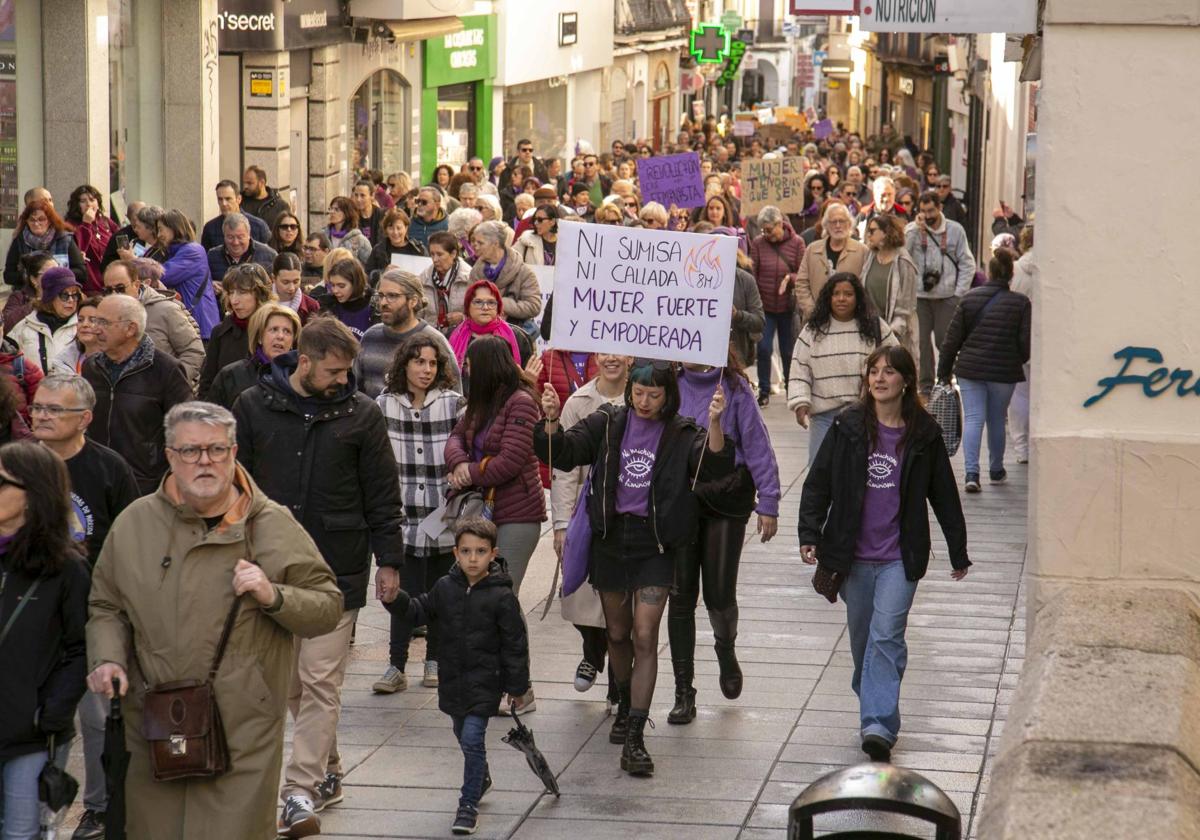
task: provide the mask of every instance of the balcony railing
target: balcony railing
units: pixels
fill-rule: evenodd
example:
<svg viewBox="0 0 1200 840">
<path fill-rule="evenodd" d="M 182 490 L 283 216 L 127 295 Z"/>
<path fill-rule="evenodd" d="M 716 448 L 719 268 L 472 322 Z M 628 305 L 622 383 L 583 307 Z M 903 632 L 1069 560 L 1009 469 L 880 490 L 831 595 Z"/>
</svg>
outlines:
<svg viewBox="0 0 1200 840">
<path fill-rule="evenodd" d="M 755 43 L 761 44 L 765 43 L 784 42 L 786 38 L 783 28 L 783 21 L 775 19 L 747 19 L 743 25 L 743 29 L 751 29 L 754 33 Z"/>
<path fill-rule="evenodd" d="M 646 32 L 691 27 L 691 16 L 685 0 L 617 0 L 614 6 L 615 32 L 619 35 L 631 35 Z"/>
</svg>

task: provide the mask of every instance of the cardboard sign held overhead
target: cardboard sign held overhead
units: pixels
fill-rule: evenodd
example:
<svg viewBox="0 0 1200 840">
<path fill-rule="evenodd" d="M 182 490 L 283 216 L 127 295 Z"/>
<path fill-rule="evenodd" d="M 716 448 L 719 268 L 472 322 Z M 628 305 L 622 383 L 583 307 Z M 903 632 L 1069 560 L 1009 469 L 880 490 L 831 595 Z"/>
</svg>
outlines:
<svg viewBox="0 0 1200 840">
<path fill-rule="evenodd" d="M 737 240 L 733 237 L 586 224 L 561 225 L 555 265 L 552 341 L 554 348 L 582 352 L 603 352 L 674 361 L 723 366 L 727 360 L 735 280 Z"/>
<path fill-rule="evenodd" d="M 673 204 L 679 208 L 691 208 L 703 206 L 705 202 L 703 179 L 698 152 L 637 159 L 637 174 L 644 202 L 656 201 L 668 209 Z"/>
<path fill-rule="evenodd" d="M 805 171 L 801 156 L 793 156 L 767 160 L 751 159 L 743 161 L 742 198 L 744 214 L 753 218 L 764 206 L 775 206 L 784 213 L 798 213 L 804 211 L 803 192 Z"/>
</svg>

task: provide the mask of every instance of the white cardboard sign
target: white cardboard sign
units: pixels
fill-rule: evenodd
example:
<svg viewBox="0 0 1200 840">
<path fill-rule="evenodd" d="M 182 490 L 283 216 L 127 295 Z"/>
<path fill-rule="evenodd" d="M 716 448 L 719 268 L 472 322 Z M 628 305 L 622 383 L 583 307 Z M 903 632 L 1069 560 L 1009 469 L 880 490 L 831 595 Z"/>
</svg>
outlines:
<svg viewBox="0 0 1200 840">
<path fill-rule="evenodd" d="M 395 253 L 391 255 L 390 264 L 410 273 L 419 278 L 426 269 L 432 266 L 432 260 L 428 257 Z"/>
<path fill-rule="evenodd" d="M 732 237 L 588 224 L 560 225 L 554 280 L 555 294 L 552 329 L 553 344 L 557 349 L 611 353 L 724 367 L 727 360 L 735 280 L 737 240 Z"/>
</svg>

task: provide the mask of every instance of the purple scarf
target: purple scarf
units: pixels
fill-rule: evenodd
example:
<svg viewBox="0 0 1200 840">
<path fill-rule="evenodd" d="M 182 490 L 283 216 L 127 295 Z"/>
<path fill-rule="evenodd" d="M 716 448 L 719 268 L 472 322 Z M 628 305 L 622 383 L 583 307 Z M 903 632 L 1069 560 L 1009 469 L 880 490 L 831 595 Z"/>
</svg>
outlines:
<svg viewBox="0 0 1200 840">
<path fill-rule="evenodd" d="M 484 264 L 483 273 L 487 280 L 494 282 L 497 280 L 506 264 L 507 260 L 507 252 L 498 264 L 494 266 L 489 266 L 485 260 Z"/>
</svg>

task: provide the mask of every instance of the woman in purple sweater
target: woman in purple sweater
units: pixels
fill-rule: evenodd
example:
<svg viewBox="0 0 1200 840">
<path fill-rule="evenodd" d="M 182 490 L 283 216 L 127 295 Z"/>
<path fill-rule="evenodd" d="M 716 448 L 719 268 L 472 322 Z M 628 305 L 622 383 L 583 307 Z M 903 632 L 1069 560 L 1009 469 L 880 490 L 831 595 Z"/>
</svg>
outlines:
<svg viewBox="0 0 1200 840">
<path fill-rule="evenodd" d="M 725 698 L 738 698 L 742 689 L 742 673 L 735 654 L 738 614 L 736 590 L 740 557 L 750 514 L 757 511 L 757 531 L 765 543 L 776 534 L 781 492 L 778 463 L 750 382 L 742 372 L 744 366 L 731 345 L 727 365 L 723 368 L 686 364 L 678 379 L 681 398 L 680 414 L 707 428 L 708 406 L 720 382 L 728 404 L 721 425 L 734 446 L 735 471 L 717 481 L 699 482 L 695 489 L 701 512 L 698 537 L 677 559 L 675 588 L 668 607 L 668 634 L 675 680 L 675 704 L 667 718 L 670 724 L 688 724 L 696 717 L 695 690 L 693 686 L 696 631 L 695 614 L 702 577 L 705 604 L 713 630 L 720 671 L 719 683 Z"/>
</svg>

